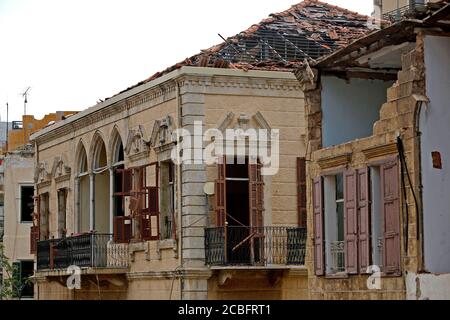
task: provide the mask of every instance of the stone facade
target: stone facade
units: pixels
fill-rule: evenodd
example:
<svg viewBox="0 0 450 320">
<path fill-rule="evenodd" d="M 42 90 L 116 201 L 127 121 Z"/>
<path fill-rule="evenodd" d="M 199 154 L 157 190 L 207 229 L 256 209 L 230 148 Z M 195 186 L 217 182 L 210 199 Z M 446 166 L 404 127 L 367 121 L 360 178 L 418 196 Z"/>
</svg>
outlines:
<svg viewBox="0 0 450 320">
<path fill-rule="evenodd" d="M 80 172 L 93 176 L 96 160 L 96 143 L 101 139 L 106 147 L 107 161 L 106 174 L 112 175 L 114 162 L 114 137 L 120 136 L 125 152 L 124 167 L 129 168 L 168 160 L 172 149 L 176 144 L 170 133 L 180 127 L 201 138 L 202 133 L 194 131 L 194 123 L 200 121 L 205 130 L 212 128 L 234 128 L 244 123 L 251 128 L 280 128 L 280 169 L 278 174 L 265 180 L 265 226 L 297 227 L 296 159 L 305 155 L 303 139 L 305 131 L 303 103 L 303 94 L 293 74 L 281 72 L 246 71 L 191 67 L 184 67 L 169 74 L 123 93 L 32 136 L 36 151 L 36 186 L 38 195 L 49 193 L 49 236 L 58 238 L 57 191 L 63 188 L 68 190 L 66 212 L 67 236 L 80 233 L 79 208 Z M 242 271 L 231 266 L 224 268 L 232 272 L 231 280 L 221 283 L 219 278 L 223 268 L 207 267 L 205 259 L 205 228 L 215 226 L 215 196 L 205 195 L 205 184 L 212 183 L 217 179 L 217 166 L 203 164 L 184 164 L 175 166 L 175 216 L 176 234 L 172 239 L 145 241 L 135 239 L 124 245 L 128 254 L 123 258 L 127 267 L 118 269 L 110 266 L 101 272 L 89 269 L 82 274 L 82 289 L 74 293 L 65 288 L 65 281 L 55 281 L 62 271 L 37 271 L 37 299 L 202 299 L 241 298 L 247 297 L 260 298 L 307 298 L 305 269 L 286 266 L 270 271 L 262 266 Z M 260 290 L 250 292 L 241 280 L 246 279 L 249 272 L 255 276 L 250 279 Z M 87 157 L 87 169 L 80 171 L 79 150 L 85 148 Z M 115 214 L 110 206 L 102 211 L 111 222 Z M 61 169 L 54 175 L 50 174 L 53 163 L 62 162 Z M 110 192 L 105 200 L 94 199 L 107 205 L 113 201 Z M 97 272 L 102 276 L 98 285 L 94 276 Z M 206 141 L 194 148 L 204 149 Z M 110 223 L 109 230 L 114 231 Z"/>
</svg>

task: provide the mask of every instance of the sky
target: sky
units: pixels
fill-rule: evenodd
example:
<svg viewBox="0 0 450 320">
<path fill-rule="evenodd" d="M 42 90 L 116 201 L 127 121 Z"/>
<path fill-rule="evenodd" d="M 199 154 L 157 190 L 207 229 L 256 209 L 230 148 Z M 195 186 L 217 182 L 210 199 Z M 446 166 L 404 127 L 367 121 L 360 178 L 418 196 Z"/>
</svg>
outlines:
<svg viewBox="0 0 450 320">
<path fill-rule="evenodd" d="M 101 99 L 107 98 L 192 55 L 221 42 L 218 33 L 225 37 L 230 37 L 267 17 L 270 13 L 284 11 L 301 0 L 166 0 L 162 1 L 136 0 L 0 0 L 0 114 L 2 122 L 6 120 L 6 103 L 9 102 L 9 120 L 21 120 L 24 110 L 22 93 L 30 86 L 27 108 L 27 113 L 42 118 L 45 114 L 57 111 L 80 111 L 95 105 Z M 373 0 L 328 0 L 329 3 L 368 15 L 373 12 Z"/>
</svg>

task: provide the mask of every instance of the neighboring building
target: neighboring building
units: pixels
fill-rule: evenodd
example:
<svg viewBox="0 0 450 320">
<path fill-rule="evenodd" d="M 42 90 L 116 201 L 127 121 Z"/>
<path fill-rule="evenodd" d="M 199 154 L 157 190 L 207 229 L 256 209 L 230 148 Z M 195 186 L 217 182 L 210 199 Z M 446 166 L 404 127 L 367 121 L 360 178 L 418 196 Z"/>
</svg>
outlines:
<svg viewBox="0 0 450 320">
<path fill-rule="evenodd" d="M 367 17 L 316 1 L 305 1 L 284 12 L 276 14 L 225 42 L 188 59 L 85 111 L 33 134 L 36 168 L 35 182 L 39 222 L 39 241 L 37 245 L 37 299 L 308 299 L 308 275 L 305 266 L 305 244 L 306 238 L 304 188 L 305 124 L 304 95 L 292 71 L 300 65 L 299 60 L 317 58 L 343 46 L 367 32 Z M 244 156 L 242 163 L 177 164 L 172 162 L 171 152 L 191 140 L 185 135 L 181 141 L 174 133 L 178 128 L 194 136 L 194 150 L 202 155 L 207 143 L 224 144 L 218 133 L 230 129 L 265 129 L 271 132 L 279 128 L 280 170 L 274 175 L 263 175 L 261 165 Z M 68 266 L 81 266 L 81 290 L 69 290 L 66 285 Z M 202 130 L 218 129 L 203 142 Z M 243 137 L 243 149 L 248 149 L 250 143 Z M 279 146 L 270 144 L 267 151 L 275 151 Z M 230 155 L 230 148 L 216 156 Z M 183 148 L 183 156 L 192 150 Z"/>
<path fill-rule="evenodd" d="M 427 4 L 439 2 L 441 0 L 374 0 L 374 6 L 376 14 L 381 14 L 384 19 L 389 20 L 396 21 L 401 19 L 406 16 L 413 16 L 419 13 L 424 13 L 427 9 Z"/>
<path fill-rule="evenodd" d="M 12 124 L 8 123 L 9 125 L 7 129 L 7 122 L 0 122 L 0 245 L 2 242 L 4 230 L 4 154 L 6 153 L 7 145 L 7 140 L 6 138 L 7 134 L 7 130 L 12 128 Z M 1 269 L 0 272 L 1 274 Z"/>
<path fill-rule="evenodd" d="M 1 181 L 0 194 L 4 203 L 4 237 L 3 237 L 5 252 L 11 263 L 17 265 L 20 279 L 25 279 L 34 274 L 34 257 L 30 251 L 30 229 L 33 225 L 34 201 L 34 147 L 28 143 L 29 133 L 41 129 L 54 122 L 60 121 L 74 112 L 58 112 L 53 114 L 47 115 L 41 120 L 37 120 L 32 116 L 23 116 L 23 121 L 20 122 L 16 121 L 12 123 L 12 129 L 9 133 L 8 153 L 6 152 L 0 166 L 0 177 Z M 33 284 L 29 283 L 22 290 L 21 298 L 34 298 Z M 27 130 L 23 129 L 25 126 Z"/>
<path fill-rule="evenodd" d="M 297 75 L 305 92 L 307 127 L 307 153 L 308 227 L 312 235 L 308 237 L 307 261 L 310 278 L 309 287 L 313 299 L 450 299 L 450 199 L 448 195 L 450 167 L 449 132 L 450 115 L 448 106 L 450 82 L 450 5 L 448 0 L 427 7 L 428 14 L 407 19 L 354 42 L 349 46 L 298 70 Z M 380 272 L 372 276 L 374 287 L 368 286 L 367 281 L 372 272 Z M 377 290 L 378 278 L 382 286 Z"/>
</svg>

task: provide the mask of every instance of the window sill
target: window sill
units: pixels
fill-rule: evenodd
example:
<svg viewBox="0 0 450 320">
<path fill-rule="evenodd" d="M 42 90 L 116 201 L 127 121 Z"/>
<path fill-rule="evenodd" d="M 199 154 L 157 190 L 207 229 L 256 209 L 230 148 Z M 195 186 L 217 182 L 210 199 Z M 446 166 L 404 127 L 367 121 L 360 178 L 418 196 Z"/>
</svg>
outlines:
<svg viewBox="0 0 450 320">
<path fill-rule="evenodd" d="M 349 277 L 349 275 L 345 273 L 338 273 L 334 274 L 328 274 L 324 277 L 327 279 L 348 279 Z"/>
<path fill-rule="evenodd" d="M 33 223 L 32 221 L 20 221 L 19 224 L 28 224 L 26 225 L 30 224 L 34 224 Z"/>
</svg>

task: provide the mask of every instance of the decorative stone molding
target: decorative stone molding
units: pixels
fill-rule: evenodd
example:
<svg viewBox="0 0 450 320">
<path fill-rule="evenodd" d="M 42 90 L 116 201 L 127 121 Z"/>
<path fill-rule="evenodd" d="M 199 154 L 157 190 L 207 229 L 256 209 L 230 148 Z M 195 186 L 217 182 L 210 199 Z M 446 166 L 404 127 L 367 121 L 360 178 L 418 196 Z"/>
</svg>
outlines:
<svg viewBox="0 0 450 320">
<path fill-rule="evenodd" d="M 37 184 L 42 182 L 51 180 L 52 176 L 50 172 L 49 174 L 48 167 L 48 166 L 46 162 L 39 162 L 36 168 L 35 166 L 34 175 L 34 180 Z"/>
<path fill-rule="evenodd" d="M 128 133 L 127 140 L 124 151 L 129 157 L 138 155 L 142 153 L 150 152 L 149 145 L 149 141 L 145 137 L 145 131 L 144 126 L 140 125 L 136 128 L 130 129 Z"/>
<path fill-rule="evenodd" d="M 71 169 L 67 164 L 66 166 L 67 161 L 64 156 L 59 156 L 54 158 L 54 160 L 51 173 L 52 177 L 56 179 L 58 177 L 60 177 L 64 175 L 70 175 L 71 173 Z"/>
<path fill-rule="evenodd" d="M 69 181 L 71 177 L 71 174 L 66 174 L 55 178 L 55 182 L 57 183 L 61 183 L 67 181 Z"/>
<path fill-rule="evenodd" d="M 178 258 L 178 248 L 176 240 L 170 239 L 166 239 L 168 240 L 162 240 L 157 242 L 156 252 L 159 260 L 162 260 L 162 253 L 160 253 L 164 250 L 173 250 L 173 256 L 174 258 Z"/>
<path fill-rule="evenodd" d="M 236 115 L 232 112 L 228 112 L 230 113 L 226 114 L 217 127 L 221 132 L 224 132 L 231 124 L 235 116 Z"/>
<path fill-rule="evenodd" d="M 173 125 L 173 121 L 172 117 L 168 115 L 165 118 L 155 121 L 150 141 L 150 146 L 153 148 L 160 148 L 166 145 L 174 142 L 173 135 L 174 128 Z"/>
<path fill-rule="evenodd" d="M 351 152 L 346 154 L 336 156 L 319 159 L 317 161 L 321 169 L 328 169 L 337 167 L 342 166 L 346 166 L 350 163 L 352 156 Z"/>
<path fill-rule="evenodd" d="M 150 261 L 150 242 L 138 242 L 136 243 L 130 243 L 129 246 L 129 254 L 130 260 L 131 262 L 135 262 L 135 256 L 136 252 L 144 252 L 146 261 Z"/>
<path fill-rule="evenodd" d="M 362 150 L 367 160 L 368 159 L 373 159 L 379 157 L 396 154 L 398 152 L 397 145 L 396 143 L 390 143 L 392 144 L 388 144 L 380 145 L 366 149 Z"/>
</svg>

